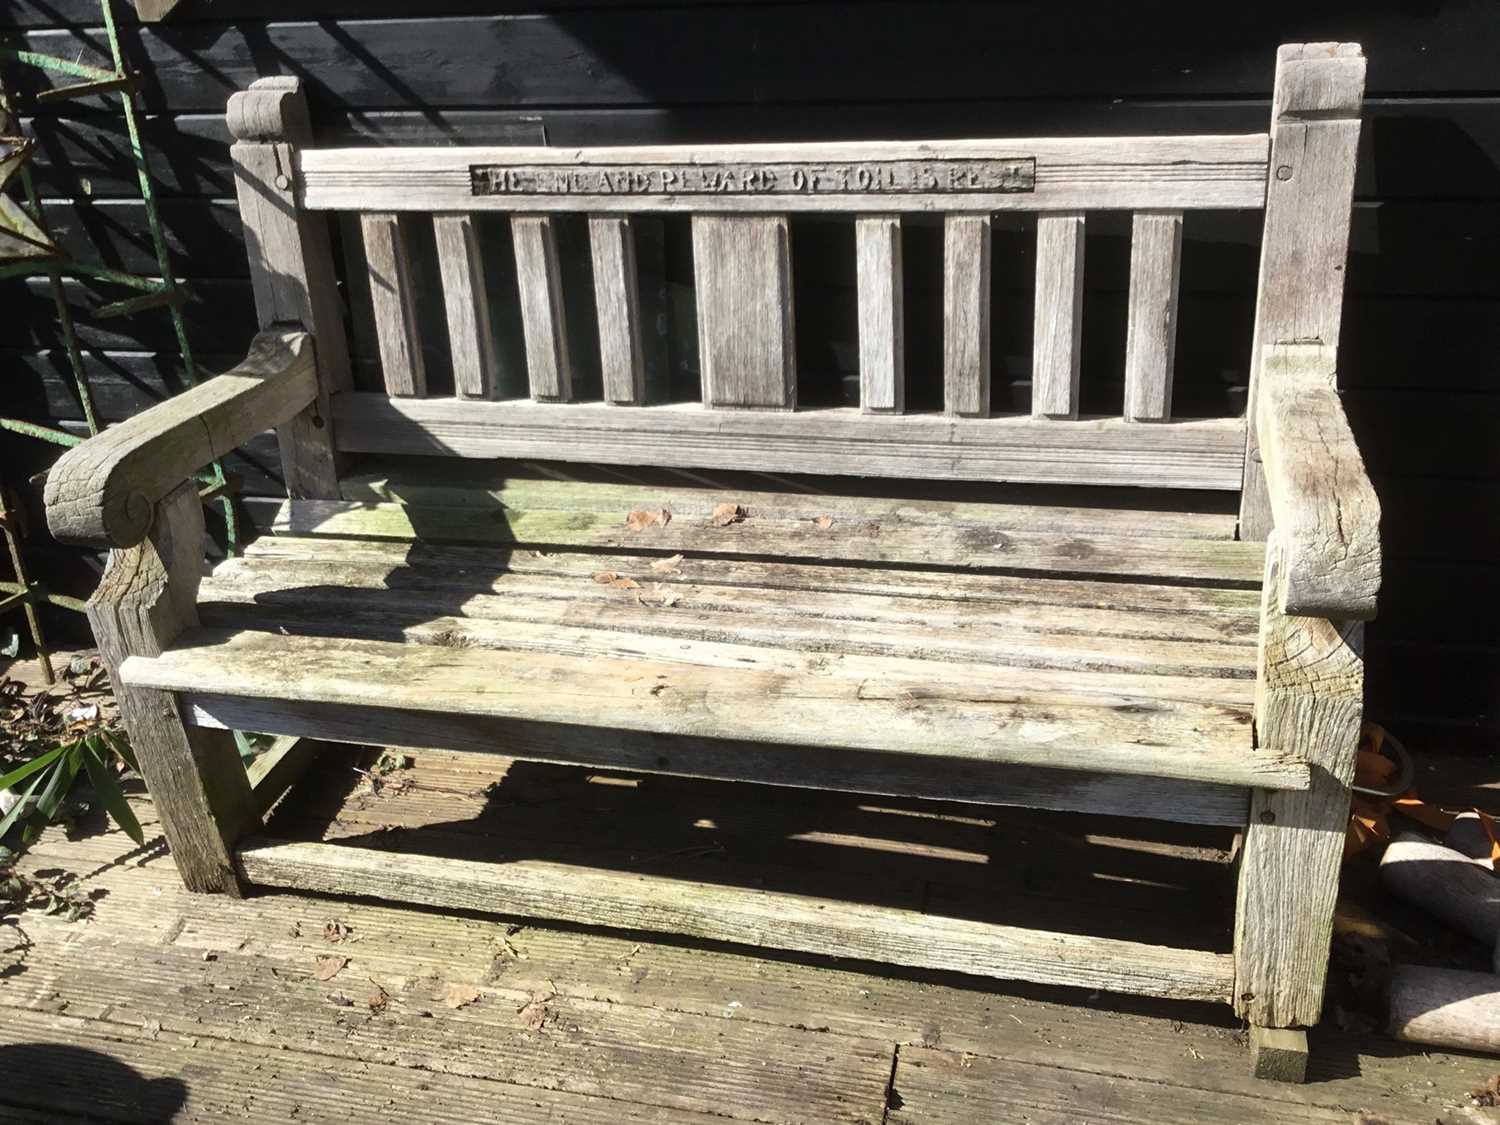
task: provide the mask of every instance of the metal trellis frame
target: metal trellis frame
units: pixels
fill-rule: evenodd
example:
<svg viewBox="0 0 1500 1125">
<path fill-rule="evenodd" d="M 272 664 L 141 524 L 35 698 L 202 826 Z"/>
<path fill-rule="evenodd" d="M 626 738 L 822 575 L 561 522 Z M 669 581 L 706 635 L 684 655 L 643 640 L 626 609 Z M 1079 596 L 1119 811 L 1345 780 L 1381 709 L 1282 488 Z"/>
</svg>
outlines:
<svg viewBox="0 0 1500 1125">
<path fill-rule="evenodd" d="M 0 266 L 0 279 L 45 274 L 48 278 L 60 329 L 88 435 L 98 434 L 100 427 L 93 396 L 62 278 L 83 277 L 136 292 L 95 309 L 98 317 L 126 316 L 165 306 L 170 316 L 187 387 L 197 384 L 198 374 L 182 311 L 186 294 L 175 276 L 156 204 L 155 191 L 139 128 L 136 74 L 125 65 L 111 0 L 99 0 L 101 20 L 109 44 L 110 69 L 33 51 L 0 47 L 0 60 L 80 80 L 43 91 L 35 97 L 40 106 L 71 98 L 117 93 L 157 266 L 157 276 L 146 277 L 67 257 L 56 251 L 39 254 L 33 249 L 23 258 Z M 19 522 L 6 497 L 0 493 L 0 525 L 3 529 L 15 581 L 0 581 L 0 612 L 22 608 L 45 675 L 49 683 L 54 676 L 36 608 L 42 602 L 81 612 L 83 601 L 48 592 L 28 577 L 21 551 Z M 233 486 L 217 459 L 198 478 L 204 503 L 217 501 L 222 507 L 228 551 L 238 553 L 238 524 L 233 502 Z M 0 428 L 66 448 L 83 439 L 63 430 L 20 419 L 0 418 Z M 18 175 L 30 219 L 50 243 L 50 233 L 27 160 L 21 159 Z M 14 99 L 0 83 L 0 136 L 24 145 Z"/>
</svg>

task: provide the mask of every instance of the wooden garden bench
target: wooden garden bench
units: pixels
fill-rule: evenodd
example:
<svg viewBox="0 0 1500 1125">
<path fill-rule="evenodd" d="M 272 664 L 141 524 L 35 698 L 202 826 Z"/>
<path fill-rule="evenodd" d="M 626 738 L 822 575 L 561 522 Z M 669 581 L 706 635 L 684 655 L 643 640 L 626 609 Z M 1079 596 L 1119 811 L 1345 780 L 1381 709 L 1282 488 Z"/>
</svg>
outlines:
<svg viewBox="0 0 1500 1125">
<path fill-rule="evenodd" d="M 228 114 L 261 333 L 242 365 L 89 440 L 60 459 L 47 482 L 48 521 L 59 539 L 114 548 L 89 614 L 181 876 L 193 890 L 236 892 L 248 882 L 686 934 L 1022 980 L 1231 1003 L 1253 1027 L 1259 1073 L 1300 1074 L 1303 1028 L 1318 1021 L 1362 701 L 1361 635 L 1379 589 L 1378 507 L 1335 391 L 1336 353 L 1365 62 L 1355 44 L 1281 47 L 1270 132 L 1250 135 L 618 148 L 317 148 L 296 79 L 264 78 L 230 100 Z M 481 864 L 250 837 L 261 814 L 229 730 L 459 750 L 724 779 L 1154 817 L 1244 830 L 1233 954 L 1169 948 L 537 863 Z M 1172 377 L 1182 216 L 1198 209 L 1265 210 L 1247 416 L 1173 419 Z M 853 215 L 857 263 L 859 407 L 798 409 L 788 216 Z M 650 402 L 636 232 L 657 214 L 690 216 L 702 401 Z M 1133 214 L 1123 408 L 1113 417 L 1078 416 L 1085 214 L 1113 210 Z M 204 524 L 189 474 L 274 425 L 290 495 L 271 534 L 200 582 Z M 1036 313 L 1030 414 L 991 416 L 989 323 L 992 214 L 1036 213 Z M 924 212 L 943 225 L 943 412 L 907 413 L 903 400 L 902 227 Z M 461 458 L 866 478 L 863 497 L 526 479 L 464 489 Z M 355 389 L 327 213 L 357 213 L 376 328 L 380 389 Z M 476 215 L 508 214 L 530 398 L 504 392 Z M 560 212 L 588 215 L 601 386 L 589 392 L 571 353 L 557 243 Z M 428 379 L 410 245 L 422 223 L 436 241 L 454 385 Z M 1001 499 L 907 499 L 906 480 L 1009 483 Z M 1238 520 L 1223 507 L 1166 502 L 1167 490 L 1241 493 Z"/>
</svg>

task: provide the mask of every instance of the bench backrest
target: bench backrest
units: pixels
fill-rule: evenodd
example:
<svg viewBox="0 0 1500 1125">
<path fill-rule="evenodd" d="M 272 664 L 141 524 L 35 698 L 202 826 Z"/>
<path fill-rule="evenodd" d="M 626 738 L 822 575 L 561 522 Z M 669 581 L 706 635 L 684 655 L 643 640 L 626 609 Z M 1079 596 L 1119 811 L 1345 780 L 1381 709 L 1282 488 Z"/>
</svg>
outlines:
<svg viewBox="0 0 1500 1125">
<path fill-rule="evenodd" d="M 1241 418 L 1172 420 L 1172 383 L 1183 212 L 1204 209 L 1266 209 L 1253 356 L 1264 342 L 1336 341 L 1365 62 L 1355 44 L 1312 44 L 1281 47 L 1270 132 L 1247 135 L 601 148 L 461 147 L 314 148 L 296 79 L 262 79 L 230 101 L 229 123 L 261 324 L 297 321 L 316 335 L 324 393 L 316 415 L 297 420 L 281 436 L 293 495 L 337 495 L 337 454 L 346 451 L 538 458 L 628 464 L 1033 482 L 1256 490 L 1253 429 Z M 788 216 L 805 213 L 851 215 L 856 230 L 859 408 L 798 410 Z M 642 215 L 690 215 L 702 402 L 651 404 L 635 238 Z M 1086 213 L 1121 210 L 1132 214 L 1123 412 L 1107 419 L 1079 417 L 1080 331 Z M 1031 415 L 990 416 L 990 216 L 1006 210 L 1036 213 L 1036 291 Z M 902 214 L 940 214 L 943 227 L 943 413 L 906 413 L 903 376 Z M 325 212 L 358 212 L 384 393 L 353 391 Z M 504 398 L 475 215 L 490 210 L 509 215 L 529 398 Z M 602 382 L 593 401 L 580 401 L 559 266 L 558 215 L 587 214 Z M 452 392 L 428 393 L 410 245 L 415 223 L 432 223 L 453 365 Z"/>
</svg>

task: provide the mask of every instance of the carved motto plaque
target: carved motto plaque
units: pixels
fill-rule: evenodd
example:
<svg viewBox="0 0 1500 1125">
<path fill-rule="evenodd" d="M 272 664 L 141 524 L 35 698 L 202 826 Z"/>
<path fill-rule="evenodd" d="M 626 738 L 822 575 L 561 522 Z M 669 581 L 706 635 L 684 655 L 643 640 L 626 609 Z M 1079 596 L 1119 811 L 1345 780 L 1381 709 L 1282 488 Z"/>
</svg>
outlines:
<svg viewBox="0 0 1500 1125">
<path fill-rule="evenodd" d="M 842 162 L 723 162 L 688 164 L 617 164 L 562 165 L 540 164 L 470 165 L 472 195 L 829 195 L 886 193 L 893 194 L 1031 192 L 1035 184 L 1034 158 L 989 159 L 881 160 Z"/>
</svg>

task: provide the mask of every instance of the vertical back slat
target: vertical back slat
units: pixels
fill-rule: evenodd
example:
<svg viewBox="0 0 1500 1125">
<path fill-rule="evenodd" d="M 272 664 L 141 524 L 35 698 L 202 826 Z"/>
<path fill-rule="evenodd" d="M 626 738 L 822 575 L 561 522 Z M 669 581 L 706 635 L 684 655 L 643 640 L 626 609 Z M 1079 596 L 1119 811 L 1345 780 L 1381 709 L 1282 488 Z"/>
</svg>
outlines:
<svg viewBox="0 0 1500 1125">
<path fill-rule="evenodd" d="M 643 404 L 646 400 L 646 380 L 640 316 L 639 287 L 634 230 L 631 218 L 614 216 L 590 216 L 589 224 L 593 274 L 600 338 L 603 392 L 606 401 L 621 404 Z"/>
<path fill-rule="evenodd" d="M 864 215 L 855 220 L 861 410 L 870 413 L 900 413 L 904 411 L 904 368 L 902 238 L 899 215 Z"/>
<path fill-rule="evenodd" d="M 1162 213 L 1137 213 L 1133 215 L 1125 370 L 1124 418 L 1129 421 L 1161 421 L 1170 418 L 1176 334 L 1183 216 L 1181 212 Z"/>
<path fill-rule="evenodd" d="M 446 314 L 454 372 L 455 393 L 460 397 L 489 399 L 497 396 L 499 381 L 494 337 L 491 326 L 486 284 L 472 214 L 445 214 L 434 216 L 434 230 L 443 286 Z"/>
<path fill-rule="evenodd" d="M 945 410 L 949 415 L 988 416 L 990 405 L 990 330 L 991 222 L 988 215 L 947 215 L 944 220 L 944 370 Z"/>
<path fill-rule="evenodd" d="M 408 239 L 408 220 L 394 213 L 362 213 L 361 228 L 365 246 L 370 288 L 385 389 L 391 396 L 422 397 L 426 392 L 426 378 L 416 314 Z"/>
<path fill-rule="evenodd" d="M 541 401 L 567 401 L 573 397 L 573 382 L 556 233 L 553 218 L 547 215 L 515 215 L 511 220 L 531 398 Z"/>
<path fill-rule="evenodd" d="M 705 406 L 792 410 L 796 404 L 796 385 L 789 229 L 785 215 L 694 215 L 692 222 L 702 392 Z"/>
<path fill-rule="evenodd" d="M 1077 418 L 1079 410 L 1080 351 L 1085 219 L 1082 213 L 1059 213 L 1038 216 L 1032 393 L 1032 415 L 1038 417 Z"/>
</svg>

